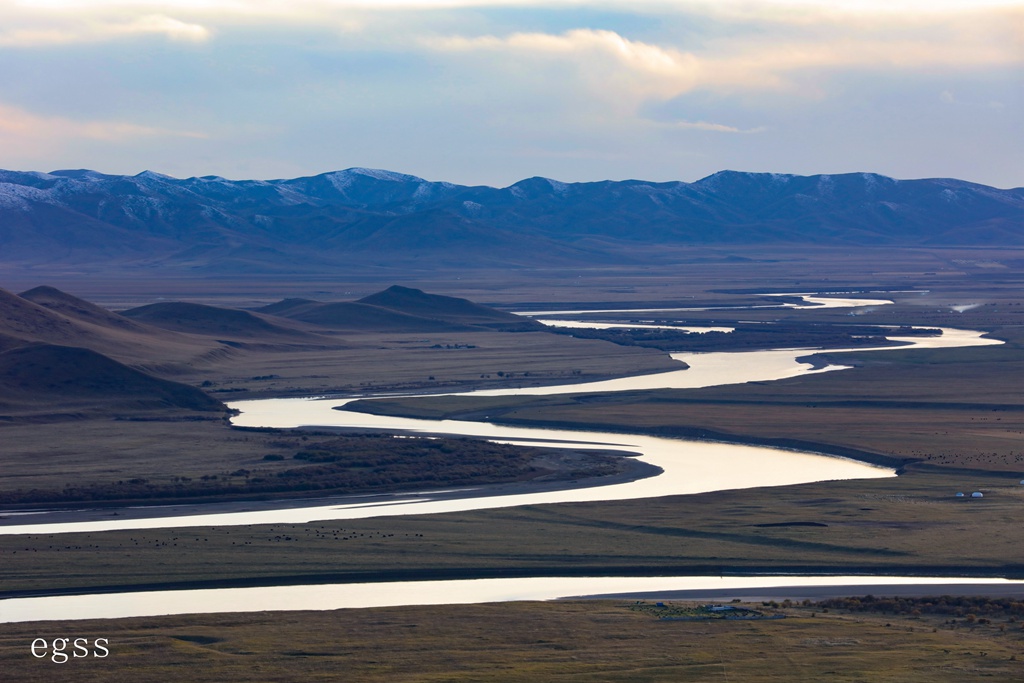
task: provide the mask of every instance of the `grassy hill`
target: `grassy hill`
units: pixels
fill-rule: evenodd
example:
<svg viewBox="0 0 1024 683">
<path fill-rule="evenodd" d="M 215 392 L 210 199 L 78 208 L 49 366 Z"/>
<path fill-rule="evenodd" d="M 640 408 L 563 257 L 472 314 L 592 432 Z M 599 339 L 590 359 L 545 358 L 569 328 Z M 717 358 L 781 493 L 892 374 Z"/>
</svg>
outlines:
<svg viewBox="0 0 1024 683">
<path fill-rule="evenodd" d="M 516 315 L 495 309 L 461 298 L 426 293 L 421 290 L 397 285 L 380 292 L 361 299 L 356 303 L 371 305 L 407 314 L 459 324 L 484 326 L 489 328 L 511 330 L 542 330 L 544 326 Z"/>
<path fill-rule="evenodd" d="M 186 302 L 160 302 L 130 309 L 120 313 L 124 317 L 167 330 L 211 336 L 238 338 L 275 338 L 306 339 L 313 335 L 301 330 L 280 325 L 259 314 L 241 310 Z"/>
<path fill-rule="evenodd" d="M 180 334 L 128 319 L 61 291 L 48 287 L 39 287 L 28 291 L 22 297 L 0 288 L 0 348 L 12 348 L 28 344 L 45 344 L 88 348 L 131 366 L 147 368 L 159 365 L 179 367 L 220 347 L 216 341 Z"/>
<path fill-rule="evenodd" d="M 13 413 L 51 413 L 80 410 L 84 407 L 90 411 L 184 410 L 221 413 L 226 407 L 197 388 L 155 377 L 131 368 L 89 349 L 37 343 L 0 352 L 0 408 Z"/>
<path fill-rule="evenodd" d="M 340 331 L 351 332 L 445 332 L 468 331 L 472 329 L 467 325 L 415 315 L 358 302 L 334 302 L 298 301 L 289 305 L 285 302 L 278 302 L 258 311 L 266 313 L 275 310 L 275 315 Z"/>
</svg>

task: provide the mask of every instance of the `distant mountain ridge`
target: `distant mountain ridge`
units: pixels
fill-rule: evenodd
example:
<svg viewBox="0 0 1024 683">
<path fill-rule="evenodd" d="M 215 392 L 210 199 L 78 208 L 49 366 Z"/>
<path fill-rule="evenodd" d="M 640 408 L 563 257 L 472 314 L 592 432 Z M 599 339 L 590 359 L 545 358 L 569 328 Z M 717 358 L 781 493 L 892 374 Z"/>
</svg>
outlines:
<svg viewBox="0 0 1024 683">
<path fill-rule="evenodd" d="M 1003 190 L 954 179 L 899 180 L 870 173 L 807 176 L 723 171 L 695 182 L 647 182 L 638 180 L 564 183 L 544 178 L 528 178 L 505 188 L 455 185 L 388 171 L 356 168 L 295 179 L 234 181 L 214 176 L 179 179 L 147 171 L 134 176 L 109 175 L 87 170 L 66 170 L 49 173 L 0 171 L 0 263 L 27 265 L 56 264 L 103 264 L 136 268 L 249 272 L 312 270 L 355 264 L 393 265 L 427 258 L 439 263 L 559 265 L 629 260 L 631 250 L 686 245 L 800 244 L 853 246 L 1024 246 L 1024 188 Z"/>
<path fill-rule="evenodd" d="M 353 302 L 322 302 L 304 299 L 286 299 L 261 308 L 257 312 L 348 331 L 444 332 L 489 329 L 503 331 L 544 331 L 546 327 L 537 322 L 460 298 L 426 293 L 421 290 L 400 286 L 392 286 L 387 289 Z"/>
</svg>

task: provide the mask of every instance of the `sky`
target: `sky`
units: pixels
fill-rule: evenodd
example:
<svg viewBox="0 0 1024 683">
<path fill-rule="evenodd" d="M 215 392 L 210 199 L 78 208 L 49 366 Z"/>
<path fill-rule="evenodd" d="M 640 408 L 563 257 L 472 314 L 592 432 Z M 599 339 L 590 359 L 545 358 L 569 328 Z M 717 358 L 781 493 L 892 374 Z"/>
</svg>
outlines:
<svg viewBox="0 0 1024 683">
<path fill-rule="evenodd" d="M 629 179 L 693 181 L 723 169 L 800 174 L 874 172 L 900 178 L 954 177 L 1004 188 L 1024 186 L 1024 0 L 405 0 L 0 0 L 0 169 L 42 171 L 83 167 L 121 175 L 150 170 L 178 177 L 218 175 L 234 179 L 297 177 L 353 167 L 381 168 L 459 184 L 505 186 L 534 175 L 570 182 Z"/>
</svg>

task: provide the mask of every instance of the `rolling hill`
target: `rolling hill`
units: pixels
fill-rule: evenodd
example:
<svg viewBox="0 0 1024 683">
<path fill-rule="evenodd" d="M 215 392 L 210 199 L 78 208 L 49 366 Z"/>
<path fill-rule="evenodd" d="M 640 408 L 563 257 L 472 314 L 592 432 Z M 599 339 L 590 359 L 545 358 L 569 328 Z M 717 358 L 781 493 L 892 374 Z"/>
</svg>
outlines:
<svg viewBox="0 0 1024 683">
<path fill-rule="evenodd" d="M 143 369 L 159 364 L 171 369 L 175 366 L 181 366 L 216 350 L 221 346 L 216 341 L 177 333 L 128 319 L 64 292 L 48 287 L 37 287 L 20 296 L 0 288 L 0 346 L 8 348 L 39 343 L 60 346 L 85 347 L 131 366 Z"/>
<path fill-rule="evenodd" d="M 276 315 L 344 332 L 433 332 L 466 331 L 473 329 L 468 326 L 404 313 L 357 302 L 323 302 L 312 301 L 284 307 L 282 301 L 267 308 L 278 307 Z M 262 312 L 269 312 L 264 309 L 258 309 Z"/>
<path fill-rule="evenodd" d="M 83 403 L 90 411 L 140 411 L 172 409 L 207 412 L 225 412 L 226 407 L 197 388 L 155 377 L 131 368 L 89 349 L 45 344 L 33 344 L 0 352 L 0 408 L 11 412 L 40 411 L 49 413 L 81 410 Z"/>
<path fill-rule="evenodd" d="M 401 332 L 449 332 L 482 329 L 509 331 L 546 330 L 544 326 L 516 315 L 474 303 L 466 299 L 425 293 L 421 290 L 399 286 L 392 287 L 354 302 L 320 302 L 304 299 L 288 299 L 257 309 L 261 313 L 279 316 L 344 331 Z"/>
<path fill-rule="evenodd" d="M 320 302 L 304 299 L 290 299 L 253 311 L 184 302 L 159 302 L 115 313 L 52 287 L 40 286 L 17 295 L 0 288 L 0 415 L 57 415 L 59 410 L 79 414 L 119 415 L 142 411 L 222 411 L 224 406 L 195 387 L 179 384 L 177 380 L 229 392 L 246 391 L 245 387 L 279 379 L 286 386 L 308 380 L 312 368 L 319 377 L 325 364 L 341 363 L 339 353 L 355 348 L 336 334 L 369 334 L 374 349 L 381 344 L 373 334 L 471 333 L 478 332 L 548 330 L 541 324 L 459 298 L 429 294 L 420 290 L 394 286 L 355 302 Z M 281 380 L 281 364 L 296 376 Z"/>
<path fill-rule="evenodd" d="M 179 334 L 131 320 L 59 290 L 44 285 L 17 295 L 0 288 L 0 409 L 10 414 L 69 411 L 120 413 L 152 410 L 223 411 L 225 406 L 198 389 L 154 375 L 154 367 L 164 370 L 156 374 L 175 375 L 201 359 L 210 358 L 224 347 L 214 341 Z"/>
<path fill-rule="evenodd" d="M 263 341 L 282 339 L 296 341 L 314 341 L 314 335 L 304 331 L 280 325 L 257 313 L 235 309 L 185 302 L 160 302 L 130 309 L 120 312 L 126 319 L 143 322 L 149 325 L 167 330 L 217 337 L 227 337 L 233 339 L 250 339 L 257 338 Z"/>
<path fill-rule="evenodd" d="M 411 315 L 440 320 L 455 324 L 471 325 L 510 331 L 537 330 L 546 330 L 545 326 L 517 315 L 486 306 L 461 298 L 426 293 L 418 289 L 395 285 L 375 294 L 360 299 L 356 303 L 370 305 Z"/>
</svg>

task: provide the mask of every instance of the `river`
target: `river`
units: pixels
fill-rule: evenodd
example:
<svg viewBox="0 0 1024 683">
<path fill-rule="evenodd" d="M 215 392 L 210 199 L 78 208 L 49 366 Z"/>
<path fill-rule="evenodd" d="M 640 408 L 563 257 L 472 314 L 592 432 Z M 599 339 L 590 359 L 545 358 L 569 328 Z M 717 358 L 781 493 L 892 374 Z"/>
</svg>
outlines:
<svg viewBox="0 0 1024 683">
<path fill-rule="evenodd" d="M 622 484 L 508 495 L 480 495 L 480 490 L 411 493 L 393 496 L 387 500 L 210 514 L 174 515 L 147 518 L 45 523 L 46 513 L 22 515 L 19 520 L 37 519 L 43 523 L 9 524 L 0 528 L 0 534 L 48 534 L 106 530 L 279 523 L 291 523 L 461 511 L 544 503 L 620 500 L 828 480 L 895 476 L 893 470 L 842 458 L 763 447 L 596 432 L 510 428 L 486 422 L 415 420 L 344 411 L 345 404 L 363 397 L 340 398 L 272 399 L 232 403 L 240 413 L 233 421 L 236 425 L 281 427 L 328 426 L 485 437 L 496 441 L 634 452 L 643 461 L 661 468 L 663 474 Z M 817 579 L 790 577 L 595 577 L 512 579 L 230 589 L 8 599 L 0 602 L 0 622 L 279 609 L 324 609 L 411 604 L 432 604 L 525 599 L 547 599 L 569 595 L 668 590 L 729 590 L 813 584 L 852 586 L 904 583 L 983 584 L 980 580 L 879 577 L 829 577 Z M 672 355 L 689 369 L 599 382 L 456 393 L 450 395 L 547 395 L 666 388 L 689 388 L 785 378 L 804 374 L 842 370 L 843 366 L 817 367 L 801 359 L 815 352 L 807 349 Z M 940 337 L 891 338 L 908 345 L 896 348 L 949 348 L 1003 343 L 974 331 L 945 329 Z M 997 588 L 1016 594 L 1021 590 L 1017 582 Z M 893 347 L 846 349 L 881 353 Z"/>
<path fill-rule="evenodd" d="M 44 511 L 11 516 L 0 525 L 0 534 L 47 534 L 117 530 L 309 522 L 489 509 L 531 504 L 625 500 L 830 480 L 893 477 L 894 470 L 848 459 L 798 451 L 737 444 L 601 432 L 507 427 L 483 421 L 426 420 L 374 415 L 343 410 L 346 404 L 366 397 L 339 398 L 269 399 L 231 403 L 241 413 L 232 420 L 237 426 L 290 428 L 310 426 L 481 437 L 505 443 L 558 446 L 635 453 L 638 460 L 661 469 L 662 474 L 620 484 L 486 496 L 487 488 L 469 487 L 457 490 L 411 492 L 372 500 L 290 502 L 274 508 L 221 511 L 222 507 L 209 505 L 210 513 L 197 513 L 192 505 L 184 515 L 178 505 L 161 507 L 163 514 L 135 516 L 130 509 L 104 519 L 91 518 L 80 521 L 48 522 L 52 518 L 66 519 L 69 513 Z M 816 368 L 802 359 L 814 351 L 805 349 L 672 355 L 690 367 L 681 370 L 595 382 L 463 392 L 442 395 L 471 396 L 556 395 L 669 388 L 691 388 L 769 380 L 845 369 L 834 365 Z M 946 348 L 1003 343 L 975 331 L 944 329 L 942 336 L 891 338 L 910 345 L 896 348 Z M 894 347 L 845 349 L 881 353 Z"/>
<path fill-rule="evenodd" d="M 749 600 L 815 597 L 830 595 L 895 595 L 976 594 L 1020 597 L 1023 591 L 1022 582 L 1002 579 L 878 576 L 790 576 L 552 577 L 281 586 L 271 587 L 164 591 L 25 598 L 0 600 L 0 623 L 78 619 L 98 619 L 234 612 L 320 610 L 422 605 L 461 604 L 583 597 L 620 596 L 653 593 L 664 599 L 668 593 L 679 599 L 706 599 L 727 600 L 735 596 Z"/>
</svg>

